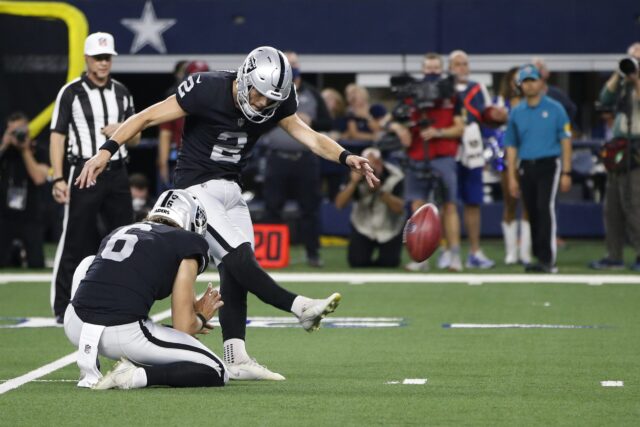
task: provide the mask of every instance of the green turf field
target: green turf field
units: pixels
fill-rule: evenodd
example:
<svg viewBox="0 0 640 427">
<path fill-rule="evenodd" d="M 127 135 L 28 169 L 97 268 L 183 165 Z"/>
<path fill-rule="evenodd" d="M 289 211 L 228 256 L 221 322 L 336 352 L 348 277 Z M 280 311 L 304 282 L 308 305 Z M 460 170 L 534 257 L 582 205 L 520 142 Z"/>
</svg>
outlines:
<svg viewBox="0 0 640 427">
<path fill-rule="evenodd" d="M 362 277 L 364 284 L 354 285 L 345 282 L 286 284 L 291 290 L 318 298 L 338 290 L 344 297 L 335 317 L 403 317 L 405 326 L 390 328 L 324 328 L 310 335 L 297 328 L 248 328 L 248 350 L 257 360 L 288 377 L 283 383 L 233 382 L 223 389 L 152 389 L 97 392 L 76 388 L 77 367 L 73 364 L 0 395 L 0 426 L 133 425 L 166 426 L 189 425 L 290 426 L 363 425 L 638 425 L 640 418 L 640 285 L 610 285 L 514 283 L 471 286 L 467 284 L 367 283 L 368 269 Z M 33 371 L 74 351 L 61 328 L 0 329 L 0 383 Z M 49 316 L 49 285 L 45 283 L 0 283 L 0 317 Z M 559 255 L 561 272 L 589 275 L 583 264 L 601 254 L 601 245 L 572 241 Z M 499 324 L 503 323 L 594 326 L 584 329 L 443 329 L 445 323 Z M 326 268 L 312 271 L 299 262 L 287 271 L 346 272 L 343 247 L 324 249 Z M 280 312 L 251 298 L 249 316 L 282 316 Z M 222 353 L 218 329 L 202 340 L 218 353 Z M 428 379 L 425 385 L 386 384 L 407 379 Z M 601 380 L 624 381 L 624 387 L 601 387 Z M 502 256 L 498 242 L 485 246 L 493 256 Z M 520 267 L 500 268 L 492 272 L 521 273 Z M 167 300 L 155 305 L 154 313 L 168 308 Z M 300 251 L 296 248 L 291 260 L 299 259 Z M 114 363 L 103 359 L 104 369 Z"/>
</svg>

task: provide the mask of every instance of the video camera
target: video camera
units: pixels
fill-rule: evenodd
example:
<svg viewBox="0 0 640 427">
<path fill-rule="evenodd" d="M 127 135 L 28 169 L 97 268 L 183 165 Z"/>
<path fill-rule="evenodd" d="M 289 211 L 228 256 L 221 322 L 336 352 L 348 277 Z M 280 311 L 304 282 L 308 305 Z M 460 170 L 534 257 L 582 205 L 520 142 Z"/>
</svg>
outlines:
<svg viewBox="0 0 640 427">
<path fill-rule="evenodd" d="M 392 76 L 390 80 L 391 92 L 398 98 L 398 103 L 393 109 L 391 113 L 394 121 L 401 123 L 407 127 L 424 129 L 430 126 L 431 122 L 425 114 L 414 114 L 418 111 L 434 107 L 437 101 L 449 98 L 455 95 L 455 77 L 451 75 L 442 75 L 438 80 L 417 80 L 407 73 L 402 75 Z M 393 132 L 386 132 L 374 145 L 384 152 L 394 151 L 403 149 L 398 137 Z"/>
<path fill-rule="evenodd" d="M 415 106 L 420 109 L 434 107 L 437 100 L 449 98 L 455 95 L 455 77 L 452 75 L 442 75 L 439 79 L 434 81 L 426 80 L 415 80 L 411 75 L 403 74 L 405 75 L 392 76 L 390 81 L 391 87 L 391 92 L 395 94 L 398 99 L 403 100 L 411 98 Z"/>
</svg>

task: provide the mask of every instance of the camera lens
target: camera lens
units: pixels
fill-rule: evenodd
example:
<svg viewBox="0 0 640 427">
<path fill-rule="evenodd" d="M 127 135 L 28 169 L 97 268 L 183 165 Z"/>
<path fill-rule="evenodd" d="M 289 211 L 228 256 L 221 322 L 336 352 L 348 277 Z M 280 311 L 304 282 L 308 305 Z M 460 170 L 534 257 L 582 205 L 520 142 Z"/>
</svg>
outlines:
<svg viewBox="0 0 640 427">
<path fill-rule="evenodd" d="M 12 132 L 14 136 L 19 143 L 21 143 L 25 142 L 28 134 L 28 129 L 24 128 L 17 128 Z"/>
<path fill-rule="evenodd" d="M 636 59 L 635 58 L 627 57 L 628 58 L 623 58 L 619 63 L 619 69 L 622 74 L 627 75 L 633 74 L 638 72 L 638 63 Z"/>
</svg>

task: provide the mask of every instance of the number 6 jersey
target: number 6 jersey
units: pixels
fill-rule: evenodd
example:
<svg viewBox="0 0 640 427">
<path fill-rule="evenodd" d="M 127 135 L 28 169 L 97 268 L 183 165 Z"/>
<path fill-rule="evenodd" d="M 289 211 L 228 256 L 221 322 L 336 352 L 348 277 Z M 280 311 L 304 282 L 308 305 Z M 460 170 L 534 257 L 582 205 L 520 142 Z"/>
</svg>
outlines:
<svg viewBox="0 0 640 427">
<path fill-rule="evenodd" d="M 163 299 L 171 295 L 175 278 L 180 264 L 184 258 L 195 258 L 199 265 L 198 273 L 204 272 L 208 264 L 208 247 L 204 238 L 196 233 L 178 228 L 152 222 L 141 222 L 119 228 L 103 239 L 98 252 L 80 285 L 72 301 L 77 314 L 83 321 L 95 324 L 110 326 L 131 323 L 141 319 L 146 319 L 154 301 Z"/>
<path fill-rule="evenodd" d="M 251 150 L 260 136 L 275 127 L 280 120 L 295 113 L 297 109 L 297 96 L 294 87 L 290 95 L 277 109 L 273 117 L 261 124 L 254 123 L 248 120 L 236 106 L 233 97 L 233 84 L 237 73 L 224 71 L 217 71 L 189 75 L 177 88 L 176 99 L 181 108 L 187 113 L 182 138 L 182 147 L 178 157 L 175 181 L 176 188 L 185 188 L 214 179 L 224 179 L 239 182 L 241 171 L 251 154 Z"/>
</svg>

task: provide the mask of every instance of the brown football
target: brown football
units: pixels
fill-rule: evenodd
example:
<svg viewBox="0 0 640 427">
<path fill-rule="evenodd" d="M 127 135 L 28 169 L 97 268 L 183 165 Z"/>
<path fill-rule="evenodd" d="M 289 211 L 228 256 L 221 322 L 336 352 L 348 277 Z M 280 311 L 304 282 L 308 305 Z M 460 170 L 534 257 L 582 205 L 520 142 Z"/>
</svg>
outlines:
<svg viewBox="0 0 640 427">
<path fill-rule="evenodd" d="M 437 207 L 432 204 L 426 204 L 417 209 L 413 214 L 406 222 L 403 234 L 403 240 L 406 246 L 410 256 L 415 261 L 420 262 L 429 258 L 439 246 L 441 234 L 441 223 Z"/>
</svg>

